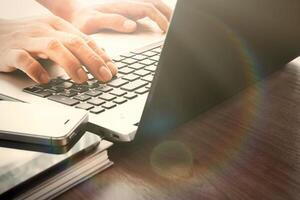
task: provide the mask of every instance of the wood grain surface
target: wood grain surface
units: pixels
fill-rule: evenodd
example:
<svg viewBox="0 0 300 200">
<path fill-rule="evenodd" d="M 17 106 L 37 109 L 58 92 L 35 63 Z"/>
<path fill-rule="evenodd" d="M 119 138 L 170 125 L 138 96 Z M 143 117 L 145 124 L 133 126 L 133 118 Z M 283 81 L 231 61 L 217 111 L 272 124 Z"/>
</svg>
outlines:
<svg viewBox="0 0 300 200">
<path fill-rule="evenodd" d="M 265 80 L 235 96 L 175 130 L 158 137 L 144 136 L 141 133 L 133 143 L 125 144 L 115 144 L 110 151 L 110 157 L 116 163 L 113 167 L 61 195 L 58 199 L 120 199 L 124 200 L 147 199 L 168 199 L 172 200 L 181 199 L 235 199 L 239 200 L 256 199 L 281 200 L 296 200 L 300 198 L 300 68 L 291 63 L 280 71 L 273 74 Z"/>
</svg>

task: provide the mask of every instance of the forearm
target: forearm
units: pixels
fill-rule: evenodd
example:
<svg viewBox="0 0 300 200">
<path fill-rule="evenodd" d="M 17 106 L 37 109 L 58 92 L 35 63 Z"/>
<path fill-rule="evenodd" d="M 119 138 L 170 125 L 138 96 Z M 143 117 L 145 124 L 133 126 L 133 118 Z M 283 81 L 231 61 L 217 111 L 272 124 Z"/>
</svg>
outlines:
<svg viewBox="0 0 300 200">
<path fill-rule="evenodd" d="M 41 4 L 53 13 L 53 14 L 58 16 L 64 19 L 69 21 L 73 18 L 76 11 L 77 10 L 81 7 L 80 3 L 76 0 L 37 0 L 35 0 Z"/>
</svg>

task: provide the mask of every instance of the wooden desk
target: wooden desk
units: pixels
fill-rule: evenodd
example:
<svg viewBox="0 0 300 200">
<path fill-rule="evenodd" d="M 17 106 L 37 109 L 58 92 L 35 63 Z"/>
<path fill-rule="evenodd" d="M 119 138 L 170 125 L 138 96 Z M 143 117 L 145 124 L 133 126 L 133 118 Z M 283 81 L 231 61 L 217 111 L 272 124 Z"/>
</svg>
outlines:
<svg viewBox="0 0 300 200">
<path fill-rule="evenodd" d="M 131 144 L 115 145 L 110 151 L 110 155 L 115 165 L 111 168 L 63 194 L 59 199 L 155 199 L 244 199 L 262 199 L 279 200 L 300 199 L 300 68 L 293 64 L 289 64 L 288 66 L 272 75 L 266 80 L 246 90 L 242 93 L 216 107 L 174 131 L 159 138 L 144 137 L 140 134 L 138 140 Z"/>
</svg>

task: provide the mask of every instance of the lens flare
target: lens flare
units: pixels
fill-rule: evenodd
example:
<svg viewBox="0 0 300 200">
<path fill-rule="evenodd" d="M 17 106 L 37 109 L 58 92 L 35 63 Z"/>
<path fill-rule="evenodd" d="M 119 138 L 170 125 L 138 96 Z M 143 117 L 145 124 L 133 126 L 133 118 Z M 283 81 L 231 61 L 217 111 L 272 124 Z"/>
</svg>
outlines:
<svg viewBox="0 0 300 200">
<path fill-rule="evenodd" d="M 163 177 L 171 179 L 175 179 L 186 178 L 191 176 L 193 171 L 193 157 L 191 152 L 188 147 L 184 144 L 178 141 L 166 141 L 156 146 L 153 150 L 150 159 L 152 169 L 159 175 Z"/>
</svg>

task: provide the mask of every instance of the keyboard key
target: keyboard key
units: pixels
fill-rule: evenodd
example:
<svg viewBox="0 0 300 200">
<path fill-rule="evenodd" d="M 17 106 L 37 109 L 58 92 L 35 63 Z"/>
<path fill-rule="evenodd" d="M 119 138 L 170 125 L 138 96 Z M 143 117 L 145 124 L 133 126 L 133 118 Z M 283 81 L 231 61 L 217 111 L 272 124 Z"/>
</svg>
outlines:
<svg viewBox="0 0 300 200">
<path fill-rule="evenodd" d="M 49 89 L 53 86 L 49 84 L 38 84 L 40 85 L 35 85 L 35 87 L 42 89 Z"/>
<path fill-rule="evenodd" d="M 63 87 L 57 86 L 53 86 L 53 88 L 52 86 L 50 90 L 54 91 L 56 93 L 62 92 L 66 89 Z"/>
<path fill-rule="evenodd" d="M 113 88 L 109 86 L 105 85 L 101 85 L 97 88 L 95 89 L 105 93 L 113 90 Z"/>
<path fill-rule="evenodd" d="M 125 75 L 122 74 L 117 74 L 113 76 L 112 79 L 113 80 L 121 78 Z"/>
<path fill-rule="evenodd" d="M 130 67 L 126 67 L 121 69 L 120 70 L 119 68 L 118 73 L 125 74 L 129 74 L 135 71 L 133 70 L 135 69 L 128 68 Z"/>
<path fill-rule="evenodd" d="M 141 53 L 146 56 L 151 57 L 156 55 L 158 54 L 154 51 L 148 51 Z"/>
<path fill-rule="evenodd" d="M 132 93 L 127 93 L 124 97 L 127 99 L 132 99 L 138 96 L 136 95 L 138 94 Z"/>
<path fill-rule="evenodd" d="M 94 99 L 91 99 L 87 102 L 93 105 L 97 106 L 101 105 L 105 103 L 105 101 L 97 98 L 92 98 Z"/>
<path fill-rule="evenodd" d="M 144 77 L 141 79 L 148 82 L 152 82 L 154 77 L 153 75 L 148 75 Z"/>
<path fill-rule="evenodd" d="M 139 79 L 139 76 L 134 74 L 129 74 L 124 76 L 121 78 L 129 81 L 133 81 Z"/>
<path fill-rule="evenodd" d="M 121 69 L 127 66 L 127 64 L 119 62 L 116 62 L 115 64 L 118 69 Z"/>
<path fill-rule="evenodd" d="M 98 97 L 98 98 L 108 101 L 110 101 L 116 98 L 116 97 L 110 94 L 106 93 L 103 94 Z"/>
<path fill-rule="evenodd" d="M 138 63 L 134 63 L 134 64 L 127 66 L 130 68 L 137 70 L 141 69 L 145 67 L 145 65 Z"/>
<path fill-rule="evenodd" d="M 91 99 L 91 97 L 87 95 L 83 94 L 76 96 L 73 98 L 80 101 L 85 101 Z"/>
<path fill-rule="evenodd" d="M 150 90 L 151 86 L 150 82 L 149 84 L 144 87 L 148 89 Z"/>
<path fill-rule="evenodd" d="M 89 111 L 92 113 L 97 114 L 98 114 L 105 111 L 105 109 L 101 107 L 95 107 Z"/>
<path fill-rule="evenodd" d="M 142 88 L 140 88 L 135 91 L 137 94 L 143 94 L 148 92 L 150 90 L 144 87 Z"/>
<path fill-rule="evenodd" d="M 135 71 L 134 74 L 137 75 L 141 76 L 145 76 L 151 73 L 152 72 L 142 69 L 141 70 Z"/>
<path fill-rule="evenodd" d="M 119 89 L 115 89 L 117 90 L 113 90 L 113 91 L 109 93 L 116 96 L 122 96 L 126 94 L 127 92 L 124 91 Z"/>
<path fill-rule="evenodd" d="M 156 61 L 156 62 L 159 61 L 160 57 L 160 55 L 155 55 L 157 56 L 153 56 L 148 59 L 150 59 Z"/>
<path fill-rule="evenodd" d="M 146 65 L 151 65 L 155 63 L 155 61 L 147 59 L 139 62 L 139 63 Z"/>
<path fill-rule="evenodd" d="M 67 82 L 63 82 L 57 85 L 56 86 L 56 87 L 60 87 L 66 89 L 68 89 L 72 87 L 73 85 L 73 83 L 69 82 L 65 81 Z"/>
<path fill-rule="evenodd" d="M 134 56 L 136 54 L 134 54 L 130 52 L 120 55 L 122 57 L 129 58 Z"/>
<path fill-rule="evenodd" d="M 58 77 L 59 78 L 65 81 L 69 81 L 70 79 L 70 77 L 66 74 L 64 74 Z"/>
<path fill-rule="evenodd" d="M 54 95 L 49 97 L 48 98 L 48 99 L 56 102 L 71 106 L 78 104 L 79 102 L 78 100 L 72 99 L 64 96 L 58 95 Z"/>
<path fill-rule="evenodd" d="M 155 72 L 157 68 L 158 67 L 154 65 L 150 65 L 146 67 L 143 69 L 147 70 L 151 72 Z"/>
<path fill-rule="evenodd" d="M 58 94 L 66 97 L 72 97 L 78 94 L 77 91 L 73 90 L 68 90 L 64 91 Z"/>
<path fill-rule="evenodd" d="M 110 109 L 116 106 L 117 105 L 111 102 L 106 102 L 106 103 L 101 106 L 106 109 Z"/>
<path fill-rule="evenodd" d="M 127 58 L 123 60 L 122 59 L 122 63 L 124 63 L 130 65 L 137 62 L 137 60 L 131 58 Z"/>
<path fill-rule="evenodd" d="M 138 80 L 131 82 L 123 86 L 121 89 L 123 89 L 127 91 L 131 91 L 130 92 L 135 90 L 148 84 L 147 82 L 141 80 Z"/>
<path fill-rule="evenodd" d="M 87 76 L 88 76 L 88 80 L 93 80 L 94 78 L 94 76 L 92 74 L 88 73 Z"/>
<path fill-rule="evenodd" d="M 113 59 L 114 62 L 119 62 L 123 60 L 124 59 L 126 58 L 119 56 L 115 57 Z"/>
<path fill-rule="evenodd" d="M 99 87 L 99 84 L 98 80 L 94 79 L 92 80 L 88 80 L 86 84 L 88 88 L 93 89 Z"/>
<path fill-rule="evenodd" d="M 100 95 L 101 94 L 103 93 L 100 91 L 94 90 L 90 90 L 84 93 L 85 94 L 92 97 L 96 97 Z"/>
<path fill-rule="evenodd" d="M 151 51 L 159 54 L 160 52 L 161 54 L 161 49 L 162 51 L 161 47 L 157 47 L 157 48 L 151 50 Z"/>
<path fill-rule="evenodd" d="M 127 100 L 123 98 L 119 97 L 114 100 L 113 101 L 114 103 L 121 104 L 125 103 Z"/>
<path fill-rule="evenodd" d="M 86 103 L 83 103 L 76 105 L 75 108 L 84 109 L 85 110 L 89 110 L 93 108 L 94 106 L 90 104 Z"/>
<path fill-rule="evenodd" d="M 44 91 L 44 90 L 37 87 L 35 86 L 30 87 L 26 88 L 22 91 L 38 96 L 44 98 L 52 95 L 53 94 L 49 91 Z"/>
<path fill-rule="evenodd" d="M 116 79 L 114 80 L 113 80 L 108 83 L 107 84 L 112 87 L 120 87 L 128 83 L 128 81 L 121 79 Z"/>
<path fill-rule="evenodd" d="M 82 93 L 88 91 L 89 89 L 88 85 L 80 84 L 74 84 L 72 88 L 72 89 L 78 91 L 76 92 Z"/>
<path fill-rule="evenodd" d="M 64 82 L 64 80 L 58 77 L 58 78 L 53 79 L 49 81 L 48 85 L 53 85 L 51 86 L 56 85 L 57 85 Z"/>
<path fill-rule="evenodd" d="M 34 93 L 38 91 L 42 91 L 42 89 L 38 87 L 34 86 L 29 87 L 25 88 L 22 90 L 26 92 Z"/>
<path fill-rule="evenodd" d="M 146 59 L 147 57 L 147 56 L 139 54 L 135 55 L 131 58 L 139 61 Z"/>
<path fill-rule="evenodd" d="M 49 89 L 45 89 L 44 91 L 50 92 L 52 94 L 57 93 L 55 90 Z"/>
<path fill-rule="evenodd" d="M 34 94 L 40 97 L 45 98 L 52 95 L 52 93 L 48 91 L 38 91 L 34 93 L 31 94 Z"/>
</svg>

